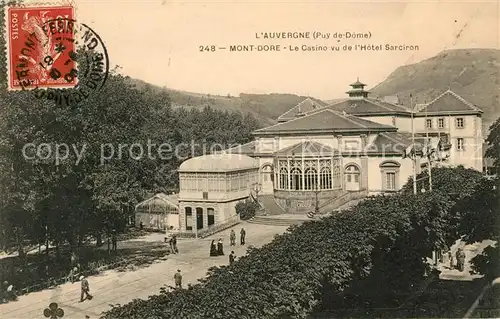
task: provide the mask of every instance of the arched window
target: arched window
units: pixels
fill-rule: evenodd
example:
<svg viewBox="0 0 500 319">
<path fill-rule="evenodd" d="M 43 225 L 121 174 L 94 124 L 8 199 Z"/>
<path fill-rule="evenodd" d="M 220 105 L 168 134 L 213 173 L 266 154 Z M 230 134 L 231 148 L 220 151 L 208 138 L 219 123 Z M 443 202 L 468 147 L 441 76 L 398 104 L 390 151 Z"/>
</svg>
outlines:
<svg viewBox="0 0 500 319">
<path fill-rule="evenodd" d="M 279 189 L 285 190 L 288 189 L 288 172 L 287 168 L 283 167 L 280 169 L 279 180 Z"/>
<path fill-rule="evenodd" d="M 330 168 L 326 167 L 325 167 L 321 169 L 320 173 L 320 177 L 321 189 L 325 190 L 330 189 L 332 189 L 332 176 Z"/>
<path fill-rule="evenodd" d="M 316 188 L 317 186 L 317 173 L 316 169 L 312 168 L 307 168 L 305 172 L 305 185 L 304 189 L 307 190 L 311 190 Z"/>
<path fill-rule="evenodd" d="M 399 189 L 399 185 L 398 181 L 399 177 L 399 173 L 400 163 L 393 161 L 385 161 L 380 164 L 381 171 L 382 189 L 384 191 L 395 191 Z"/>
<path fill-rule="evenodd" d="M 291 173 L 291 189 L 294 190 L 302 190 L 302 171 L 298 168 L 294 168 Z"/>
</svg>

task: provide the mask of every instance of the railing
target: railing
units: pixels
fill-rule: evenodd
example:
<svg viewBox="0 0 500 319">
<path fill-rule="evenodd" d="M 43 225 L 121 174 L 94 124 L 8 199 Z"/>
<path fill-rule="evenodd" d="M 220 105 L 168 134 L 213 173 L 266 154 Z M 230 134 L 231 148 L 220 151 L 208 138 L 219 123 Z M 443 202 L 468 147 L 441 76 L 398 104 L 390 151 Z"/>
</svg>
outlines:
<svg viewBox="0 0 500 319">
<path fill-rule="evenodd" d="M 238 214 L 227 219 L 223 222 L 215 225 L 212 225 L 207 228 L 199 230 L 196 234 L 197 239 L 198 238 L 204 238 L 221 231 L 229 228 L 235 225 L 240 223 L 240 217 Z"/>
<path fill-rule="evenodd" d="M 333 203 L 335 203 L 335 206 L 340 206 L 349 202 L 353 200 L 360 199 L 365 197 L 368 195 L 368 191 L 364 190 L 360 191 L 350 192 L 348 192 L 344 194 L 339 197 L 333 198 L 325 202 L 324 202 L 319 206 L 320 210 Z"/>
<path fill-rule="evenodd" d="M 134 263 L 136 259 L 123 259 L 110 263 L 106 263 L 106 261 L 102 260 L 91 262 L 87 265 L 86 269 L 77 273 L 73 274 L 74 282 L 79 276 L 83 275 L 85 276 L 94 275 L 106 270 L 111 269 L 117 268 L 117 267 Z M 21 288 L 19 291 L 22 295 L 32 292 L 54 287 L 64 284 L 71 281 L 72 279 L 70 274 L 56 278 L 54 277 L 39 281 L 39 282 L 29 286 Z"/>
</svg>

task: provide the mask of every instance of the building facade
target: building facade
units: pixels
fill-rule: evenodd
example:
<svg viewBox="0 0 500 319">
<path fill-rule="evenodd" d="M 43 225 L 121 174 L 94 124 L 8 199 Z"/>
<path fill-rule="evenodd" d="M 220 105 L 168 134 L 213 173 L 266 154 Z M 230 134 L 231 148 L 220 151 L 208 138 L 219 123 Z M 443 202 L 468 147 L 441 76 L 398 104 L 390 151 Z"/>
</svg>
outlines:
<svg viewBox="0 0 500 319">
<path fill-rule="evenodd" d="M 238 202 L 246 200 L 257 181 L 259 168 L 258 162 L 254 159 L 245 155 L 220 153 L 192 158 L 183 162 L 179 168 L 180 187 L 179 198 L 179 212 L 180 228 L 182 232 L 191 232 L 196 233 L 219 224 L 222 224 L 237 218 L 235 207 Z"/>
<path fill-rule="evenodd" d="M 337 205 L 344 199 L 400 190 L 414 174 L 431 165 L 460 165 L 482 171 L 483 162 L 481 120 L 482 111 L 453 92 L 448 90 L 429 103 L 417 105 L 411 108 L 390 101 L 370 98 L 364 84 L 358 80 L 350 86 L 347 99 L 329 105 L 309 97 L 279 117 L 277 124 L 253 132 L 255 138 L 252 142 L 227 150 L 226 154 L 239 155 L 254 159 L 255 166 L 251 169 L 261 195 L 272 198 L 285 213 L 301 213 L 313 210 L 326 210 L 333 204 Z M 222 193 L 228 193 L 233 201 L 248 195 L 250 188 L 245 189 L 245 194 L 232 194 L 232 189 L 226 186 Z M 181 174 L 181 188 L 187 176 Z M 195 168 L 189 174 L 198 174 Z M 221 213 L 222 218 L 228 216 Z M 191 203 L 185 207 L 195 205 Z"/>
<path fill-rule="evenodd" d="M 178 231 L 180 228 L 179 219 L 178 202 L 177 195 L 167 195 L 163 193 L 158 193 L 136 205 L 135 210 L 135 222 L 136 226 L 142 224 L 145 229 L 164 231 Z"/>
</svg>

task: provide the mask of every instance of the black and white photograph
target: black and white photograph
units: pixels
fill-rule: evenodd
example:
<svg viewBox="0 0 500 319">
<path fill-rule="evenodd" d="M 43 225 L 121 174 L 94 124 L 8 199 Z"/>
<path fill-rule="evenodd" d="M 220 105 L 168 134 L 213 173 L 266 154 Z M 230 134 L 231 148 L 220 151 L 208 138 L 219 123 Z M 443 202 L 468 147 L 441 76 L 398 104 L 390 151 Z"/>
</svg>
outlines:
<svg viewBox="0 0 500 319">
<path fill-rule="evenodd" d="M 0 77 L 0 317 L 7 319 L 49 318 L 160 319 L 468 318 L 499 318 L 500 308 L 500 1 L 374 1 L 102 0 L 1 0 Z"/>
</svg>

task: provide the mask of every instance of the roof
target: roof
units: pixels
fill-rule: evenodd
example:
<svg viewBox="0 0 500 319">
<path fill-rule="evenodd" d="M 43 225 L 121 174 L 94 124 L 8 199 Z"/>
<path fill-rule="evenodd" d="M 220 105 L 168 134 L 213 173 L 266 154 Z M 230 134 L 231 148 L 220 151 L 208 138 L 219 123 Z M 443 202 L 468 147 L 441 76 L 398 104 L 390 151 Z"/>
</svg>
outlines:
<svg viewBox="0 0 500 319">
<path fill-rule="evenodd" d="M 168 194 L 162 193 L 157 193 L 151 197 L 139 203 L 135 206 L 136 208 L 151 202 L 151 201 L 155 201 L 159 200 L 171 206 L 178 207 L 178 194 L 166 195 Z"/>
<path fill-rule="evenodd" d="M 448 113 L 467 113 L 478 114 L 482 113 L 482 110 L 473 104 L 467 101 L 463 98 L 457 94 L 450 90 L 447 90 L 429 103 L 419 105 L 417 109 L 417 113 L 441 113 L 439 114 Z"/>
<path fill-rule="evenodd" d="M 377 123 L 350 115 L 334 111 L 328 108 L 323 109 L 305 116 L 287 122 L 275 124 L 275 125 L 260 129 L 253 132 L 254 135 L 267 135 L 279 133 L 289 134 L 324 133 L 329 132 L 333 133 L 350 132 L 389 131 L 394 131 L 398 130 L 394 127 Z"/>
<path fill-rule="evenodd" d="M 357 81 L 349 85 L 352 86 L 366 86 L 366 84 L 360 82 L 358 77 Z"/>
<path fill-rule="evenodd" d="M 244 144 L 239 145 L 235 147 L 225 150 L 226 153 L 237 154 L 251 155 L 255 153 L 257 141 L 251 141 L 251 142 Z"/>
<path fill-rule="evenodd" d="M 245 170 L 259 167 L 257 160 L 242 154 L 232 154 L 225 152 L 224 153 L 205 155 L 191 158 L 183 162 L 178 169 L 179 172 L 224 172 L 240 170 Z"/>
<path fill-rule="evenodd" d="M 339 151 L 328 146 L 317 142 L 311 141 L 305 141 L 285 148 L 276 152 L 276 155 L 280 156 L 296 156 L 300 157 L 307 156 L 313 156 L 317 157 L 318 155 L 323 156 L 331 156 L 335 154 L 339 154 Z"/>
<path fill-rule="evenodd" d="M 319 100 L 310 98 L 307 98 L 277 118 L 278 122 L 282 122 L 291 120 L 296 118 L 297 114 L 301 113 L 305 113 L 325 107 L 327 104 Z"/>
<path fill-rule="evenodd" d="M 402 154 L 404 150 L 412 144 L 412 138 L 411 133 L 403 132 L 385 132 L 383 133 L 379 133 L 375 139 L 368 148 L 366 152 L 371 153 L 396 154 Z M 421 136 L 415 136 L 415 148 L 418 152 L 421 150 L 425 142 L 425 137 Z"/>
<path fill-rule="evenodd" d="M 345 112 L 349 114 L 360 116 L 365 115 L 385 115 L 383 114 L 392 115 L 406 115 L 410 116 L 412 112 L 403 106 L 398 105 L 384 101 L 367 98 L 363 98 L 361 99 L 350 99 L 338 102 L 326 107 L 326 108 L 341 112 Z"/>
</svg>

